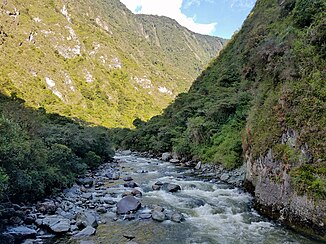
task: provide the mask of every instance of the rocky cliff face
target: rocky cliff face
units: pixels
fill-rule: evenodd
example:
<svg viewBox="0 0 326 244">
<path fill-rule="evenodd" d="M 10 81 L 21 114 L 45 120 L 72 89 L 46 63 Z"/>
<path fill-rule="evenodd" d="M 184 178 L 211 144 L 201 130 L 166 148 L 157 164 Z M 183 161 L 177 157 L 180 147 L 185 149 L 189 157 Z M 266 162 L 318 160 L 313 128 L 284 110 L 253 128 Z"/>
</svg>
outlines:
<svg viewBox="0 0 326 244">
<path fill-rule="evenodd" d="M 300 149 L 299 156 L 300 160 L 295 163 L 298 165 L 292 165 L 287 162 L 280 160 L 275 154 L 272 149 L 269 149 L 266 155 L 262 156 L 255 160 L 250 153 L 246 155 L 246 167 L 247 169 L 246 178 L 248 189 L 252 190 L 255 197 L 258 209 L 267 215 L 285 221 L 292 227 L 314 235 L 316 234 L 320 236 L 324 239 L 326 234 L 326 203 L 325 199 L 315 197 L 308 193 L 304 193 L 298 191 L 293 184 L 293 179 L 291 176 L 291 169 L 307 162 L 311 162 L 312 157 L 306 144 L 300 146 L 297 132 L 290 129 L 281 136 L 281 144 L 294 148 L 299 147 Z"/>
<path fill-rule="evenodd" d="M 28 105 L 35 107 L 42 107 L 49 111 L 83 119 L 87 121 L 108 126 L 131 127 L 134 119 L 138 117 L 145 120 L 157 114 L 181 92 L 186 91 L 190 86 L 193 80 L 212 58 L 217 55 L 225 41 L 214 37 L 204 37 L 193 33 L 167 18 L 139 16 L 133 14 L 117 0 L 103 1 L 96 0 L 68 1 L 63 0 L 31 1 L 8 0 L 0 2 L 0 87 L 0 92 L 9 95 L 13 93 L 25 100 Z M 167 29 L 174 29 L 174 35 L 167 35 Z"/>
</svg>

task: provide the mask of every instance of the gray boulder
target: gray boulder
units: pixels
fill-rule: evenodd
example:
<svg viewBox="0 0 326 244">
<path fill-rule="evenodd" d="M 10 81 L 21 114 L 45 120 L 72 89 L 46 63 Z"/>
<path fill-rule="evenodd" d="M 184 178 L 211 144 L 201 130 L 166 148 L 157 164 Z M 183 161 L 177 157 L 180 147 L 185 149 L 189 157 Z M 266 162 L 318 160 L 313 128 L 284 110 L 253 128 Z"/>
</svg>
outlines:
<svg viewBox="0 0 326 244">
<path fill-rule="evenodd" d="M 195 167 L 196 171 L 197 170 L 201 169 L 202 165 L 202 163 L 200 160 Z"/>
<path fill-rule="evenodd" d="M 163 222 L 165 219 L 165 213 L 160 211 L 153 211 L 152 214 L 152 219 L 157 221 L 159 222 Z"/>
<path fill-rule="evenodd" d="M 45 218 L 44 218 L 42 222 L 42 225 L 47 227 L 52 231 L 56 233 L 64 233 L 69 231 L 70 229 L 70 220 L 65 218 L 63 218 L 60 216 L 49 216 Z"/>
<path fill-rule="evenodd" d="M 173 164 L 177 164 L 181 161 L 177 159 L 172 159 L 168 161 Z"/>
<path fill-rule="evenodd" d="M 164 183 L 162 187 L 162 189 L 163 189 L 169 192 L 176 192 L 182 189 L 181 188 L 179 185 L 178 185 L 170 183 Z"/>
<path fill-rule="evenodd" d="M 125 156 L 131 155 L 132 153 L 132 151 L 130 150 L 123 150 L 125 151 L 121 151 L 120 153 Z"/>
<path fill-rule="evenodd" d="M 77 183 L 84 186 L 85 187 L 92 187 L 94 183 L 94 179 L 90 178 L 81 178 L 83 179 L 79 179 L 78 178 Z"/>
<path fill-rule="evenodd" d="M 80 228 L 84 228 L 88 226 L 95 228 L 99 225 L 98 224 L 96 217 L 96 214 L 92 211 L 86 211 L 84 212 L 78 213 L 76 217 L 77 226 Z"/>
<path fill-rule="evenodd" d="M 8 228 L 6 234 L 9 234 L 8 237 L 10 236 L 14 237 L 17 241 L 29 238 L 35 238 L 37 233 L 34 229 L 28 228 L 24 226 L 18 226 L 20 227 Z"/>
<path fill-rule="evenodd" d="M 88 237 L 95 234 L 96 230 L 96 229 L 90 226 L 88 226 L 81 231 L 75 235 L 75 237 L 80 238 Z"/>
<path fill-rule="evenodd" d="M 128 183 L 124 183 L 124 187 L 133 188 L 138 187 L 138 184 L 134 182 L 126 182 Z"/>
<path fill-rule="evenodd" d="M 165 153 L 163 153 L 161 157 L 162 160 L 165 161 L 170 161 L 168 160 L 172 159 L 172 154 L 167 152 Z"/>
<path fill-rule="evenodd" d="M 171 221 L 179 223 L 183 221 L 184 220 L 184 216 L 180 213 L 174 213 L 172 214 L 170 220 L 171 218 Z"/>
<path fill-rule="evenodd" d="M 57 208 L 57 207 L 53 201 L 49 201 L 41 203 L 40 203 L 37 205 L 38 211 L 44 214 L 54 214 L 56 212 Z"/>
<path fill-rule="evenodd" d="M 131 211 L 137 211 L 141 206 L 141 204 L 135 197 L 131 196 L 126 196 L 117 203 L 117 213 L 119 214 L 123 214 L 127 213 Z"/>
</svg>

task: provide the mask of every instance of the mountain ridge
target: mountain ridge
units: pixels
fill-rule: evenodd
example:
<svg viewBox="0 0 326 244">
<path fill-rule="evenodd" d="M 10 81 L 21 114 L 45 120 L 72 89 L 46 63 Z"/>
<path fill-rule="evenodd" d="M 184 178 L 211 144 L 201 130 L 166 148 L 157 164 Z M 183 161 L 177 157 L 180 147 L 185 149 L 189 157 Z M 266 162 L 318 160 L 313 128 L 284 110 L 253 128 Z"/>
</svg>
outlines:
<svg viewBox="0 0 326 244">
<path fill-rule="evenodd" d="M 175 44 L 168 54 L 163 39 L 168 39 L 163 34 L 159 35 L 162 45 L 162 50 L 143 36 L 141 18 L 131 13 L 123 4 L 116 0 L 102 2 L 85 0 L 81 1 L 36 1 L 29 3 L 17 0 L 9 0 L 6 4 L 2 3 L 0 17 L 3 24 L 1 28 L 1 76 L 0 80 L 1 91 L 8 95 L 13 92 L 26 101 L 29 106 L 38 107 L 43 107 L 50 112 L 57 112 L 63 115 L 81 118 L 87 121 L 112 127 L 131 127 L 134 119 L 139 117 L 145 120 L 157 114 L 174 99 L 177 94 L 188 89 L 193 80 L 197 75 L 208 63 L 212 57 L 217 55 L 225 41 L 218 38 L 209 38 L 207 42 L 208 50 L 200 49 L 200 42 L 192 36 L 199 37 L 179 25 L 173 40 L 181 38 L 180 47 Z M 199 50 L 196 54 L 199 58 L 187 47 L 183 32 L 188 33 L 194 50 Z M 158 27 L 165 27 L 159 19 Z M 145 31 L 151 32 L 145 27 Z"/>
</svg>

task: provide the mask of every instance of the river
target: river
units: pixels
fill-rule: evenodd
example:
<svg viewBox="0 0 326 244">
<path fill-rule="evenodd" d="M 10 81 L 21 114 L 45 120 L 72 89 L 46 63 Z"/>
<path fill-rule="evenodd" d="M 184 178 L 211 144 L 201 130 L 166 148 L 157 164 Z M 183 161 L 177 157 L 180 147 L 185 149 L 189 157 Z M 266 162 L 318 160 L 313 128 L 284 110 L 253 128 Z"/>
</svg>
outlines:
<svg viewBox="0 0 326 244">
<path fill-rule="evenodd" d="M 68 242 L 85 244 L 96 243 L 126 243 L 127 239 L 123 235 L 127 234 L 135 237 L 133 241 L 140 244 L 153 243 L 167 244 L 200 243 L 224 244 L 229 243 L 263 243 L 267 244 L 292 243 L 318 243 L 288 229 L 284 226 L 259 215 L 253 208 L 253 200 L 251 195 L 243 190 L 221 182 L 211 182 L 190 174 L 187 168 L 179 167 L 170 163 L 154 159 L 144 158 L 133 155 L 117 155 L 116 159 L 120 162 L 121 178 L 131 176 L 139 185 L 138 189 L 144 194 L 140 199 L 142 207 L 137 213 L 134 220 L 116 219 L 115 213 L 111 212 L 105 215 L 106 223 L 99 226 L 96 235 L 80 241 L 73 240 Z M 148 213 L 156 204 L 170 211 L 182 213 L 185 217 L 185 221 L 178 223 L 167 220 L 163 222 L 157 222 L 151 219 L 140 220 L 137 214 Z M 163 190 L 153 191 L 151 186 L 158 181 L 177 184 L 181 186 L 181 191 L 174 193 L 167 192 Z M 127 190 L 123 185 L 123 179 L 112 183 L 106 183 L 107 189 L 116 195 L 117 202 L 121 199 L 121 194 Z M 59 243 L 67 243 L 67 239 L 56 242 Z"/>
</svg>

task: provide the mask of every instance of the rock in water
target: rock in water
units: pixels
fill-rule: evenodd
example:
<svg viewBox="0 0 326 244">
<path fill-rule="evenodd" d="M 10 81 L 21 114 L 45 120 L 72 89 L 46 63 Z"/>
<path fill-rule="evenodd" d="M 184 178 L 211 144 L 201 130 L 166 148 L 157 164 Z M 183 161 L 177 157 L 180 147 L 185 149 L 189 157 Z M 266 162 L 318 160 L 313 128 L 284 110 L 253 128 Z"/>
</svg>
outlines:
<svg viewBox="0 0 326 244">
<path fill-rule="evenodd" d="M 130 150 L 123 150 L 125 151 L 121 151 L 120 153 L 125 156 L 131 155 L 132 153 L 132 151 Z"/>
<path fill-rule="evenodd" d="M 119 214 L 123 214 L 127 213 L 131 211 L 135 211 L 139 209 L 141 206 L 141 204 L 135 197 L 131 196 L 126 196 L 117 203 L 117 213 Z"/>
<path fill-rule="evenodd" d="M 165 213 L 164 213 L 160 211 L 153 211 L 152 214 L 152 219 L 157 221 L 159 222 L 163 222 L 165 219 Z"/>
<path fill-rule="evenodd" d="M 184 216 L 180 213 L 173 213 L 171 217 L 171 221 L 179 223 L 184 220 Z"/>
<path fill-rule="evenodd" d="M 178 185 L 170 183 L 164 183 L 162 187 L 162 189 L 167 191 L 170 192 L 176 192 L 182 189 L 181 188 L 179 185 Z"/>
<path fill-rule="evenodd" d="M 133 179 L 133 178 L 129 176 L 122 179 L 127 182 L 129 181 L 132 181 Z"/>
<path fill-rule="evenodd" d="M 171 153 L 165 152 L 167 153 L 163 153 L 161 157 L 162 160 L 165 161 L 169 161 L 172 157 Z"/>
<path fill-rule="evenodd" d="M 175 159 L 171 159 L 169 162 L 173 164 L 178 164 L 180 161 L 181 160 Z"/>
<path fill-rule="evenodd" d="M 90 226 L 88 226 L 81 231 L 74 236 L 78 238 L 84 237 L 88 237 L 95 234 L 96 230 L 96 229 Z"/>
<path fill-rule="evenodd" d="M 81 178 L 83 179 L 79 179 L 78 178 L 77 183 L 86 187 L 92 187 L 94 183 L 94 179 L 90 178 Z"/>
<path fill-rule="evenodd" d="M 124 187 L 133 188 L 138 187 L 138 184 L 134 182 L 128 182 L 124 184 Z"/>
<path fill-rule="evenodd" d="M 202 163 L 200 160 L 195 167 L 196 171 L 197 170 L 201 169 Z"/>
</svg>

